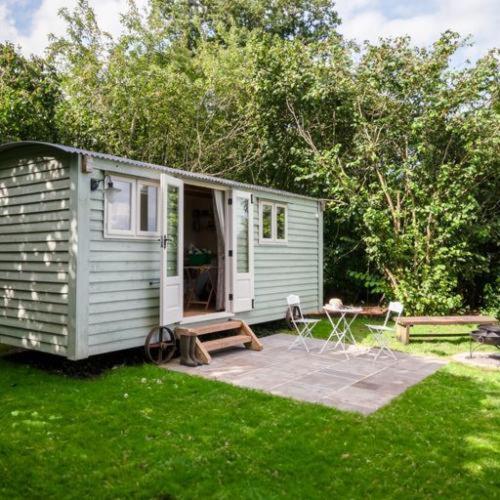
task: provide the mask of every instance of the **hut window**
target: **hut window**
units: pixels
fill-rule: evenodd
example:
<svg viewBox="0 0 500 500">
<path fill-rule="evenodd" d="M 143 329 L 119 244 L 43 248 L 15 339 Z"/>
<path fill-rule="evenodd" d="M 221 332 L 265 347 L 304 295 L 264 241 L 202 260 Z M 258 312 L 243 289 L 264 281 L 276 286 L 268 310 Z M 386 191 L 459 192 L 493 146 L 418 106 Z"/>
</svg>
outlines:
<svg viewBox="0 0 500 500">
<path fill-rule="evenodd" d="M 272 233 L 273 205 L 266 203 L 262 203 L 262 218 L 261 222 L 262 232 L 262 239 L 272 240 L 273 236 Z"/>
<path fill-rule="evenodd" d="M 107 228 L 109 234 L 124 235 L 131 235 L 134 231 L 132 214 L 133 210 L 134 192 L 134 182 L 129 180 L 113 178 L 113 185 L 120 190 L 116 195 L 112 203 L 107 200 Z"/>
<path fill-rule="evenodd" d="M 276 205 L 276 241 L 286 241 L 287 237 L 286 232 L 287 215 L 286 210 L 286 206 L 282 205 Z"/>
<path fill-rule="evenodd" d="M 158 237 L 159 231 L 159 184 L 151 181 L 126 177 L 110 176 L 114 186 L 120 190 L 112 200 L 105 198 L 106 211 L 105 216 L 105 237 L 142 238 Z"/>
<path fill-rule="evenodd" d="M 245 198 L 238 198 L 237 211 L 237 225 L 236 229 L 237 251 L 237 273 L 248 273 L 250 268 L 249 243 L 249 199 Z"/>
<path fill-rule="evenodd" d="M 158 186 L 152 183 L 146 182 L 138 181 L 138 230 L 140 234 L 158 234 L 158 209 L 159 205 L 158 200 Z"/>
<path fill-rule="evenodd" d="M 287 242 L 287 206 L 283 204 L 274 203 L 266 201 L 261 201 L 260 206 L 260 243 L 272 243 L 274 244 Z"/>
</svg>

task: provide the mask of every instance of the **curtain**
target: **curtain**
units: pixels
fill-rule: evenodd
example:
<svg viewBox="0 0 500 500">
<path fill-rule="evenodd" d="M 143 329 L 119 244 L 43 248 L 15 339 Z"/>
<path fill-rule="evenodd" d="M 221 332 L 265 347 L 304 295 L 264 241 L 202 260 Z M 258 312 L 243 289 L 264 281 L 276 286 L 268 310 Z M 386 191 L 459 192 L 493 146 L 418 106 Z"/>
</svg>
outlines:
<svg viewBox="0 0 500 500">
<path fill-rule="evenodd" d="M 220 311 L 225 309 L 225 228 L 224 205 L 224 191 L 212 190 L 213 195 L 214 215 L 217 238 L 217 263 L 216 294 L 216 310 Z"/>
</svg>

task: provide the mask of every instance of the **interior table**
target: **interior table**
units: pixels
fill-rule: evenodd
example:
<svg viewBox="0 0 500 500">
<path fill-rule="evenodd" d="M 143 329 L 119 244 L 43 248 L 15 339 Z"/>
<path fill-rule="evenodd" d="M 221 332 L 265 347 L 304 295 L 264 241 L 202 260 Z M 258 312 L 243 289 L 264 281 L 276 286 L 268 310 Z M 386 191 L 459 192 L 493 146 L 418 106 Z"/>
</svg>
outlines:
<svg viewBox="0 0 500 500">
<path fill-rule="evenodd" d="M 347 350 L 345 344 L 347 339 L 355 345 L 357 344 L 351 330 L 351 325 L 356 318 L 362 311 L 362 307 L 349 307 L 345 306 L 341 307 L 336 307 L 326 304 L 323 308 L 333 329 L 320 351 L 321 353 L 325 351 L 330 344 L 330 350 L 336 350 L 339 346 L 348 358 Z M 335 315 L 339 315 L 338 318 L 334 319 Z"/>
</svg>

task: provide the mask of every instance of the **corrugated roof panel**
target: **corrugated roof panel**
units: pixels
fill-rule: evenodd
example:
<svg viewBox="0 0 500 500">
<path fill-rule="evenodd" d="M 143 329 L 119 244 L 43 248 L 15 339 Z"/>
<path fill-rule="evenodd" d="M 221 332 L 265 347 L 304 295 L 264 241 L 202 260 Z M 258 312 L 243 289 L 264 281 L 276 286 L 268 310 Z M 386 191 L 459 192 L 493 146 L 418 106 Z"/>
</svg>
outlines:
<svg viewBox="0 0 500 500">
<path fill-rule="evenodd" d="M 180 177 L 184 179 L 190 179 L 217 184 L 234 188 L 265 192 L 284 195 L 313 200 L 318 200 L 316 198 L 295 193 L 263 186 L 243 183 L 222 178 L 211 175 L 187 171 L 154 164 L 117 156 L 105 153 L 96 152 L 70 146 L 37 141 L 19 141 L 0 145 L 0 152 L 19 147 L 33 145 L 40 145 L 55 148 L 70 154 L 80 154 L 138 167 L 158 170 L 174 176 Z"/>
</svg>

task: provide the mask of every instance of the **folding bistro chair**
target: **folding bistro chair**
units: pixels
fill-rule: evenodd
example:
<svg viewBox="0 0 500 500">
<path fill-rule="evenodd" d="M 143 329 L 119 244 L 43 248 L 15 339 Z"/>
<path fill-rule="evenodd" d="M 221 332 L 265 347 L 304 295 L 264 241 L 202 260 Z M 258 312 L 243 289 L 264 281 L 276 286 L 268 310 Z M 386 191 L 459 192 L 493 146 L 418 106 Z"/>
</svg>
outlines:
<svg viewBox="0 0 500 500">
<path fill-rule="evenodd" d="M 308 353 L 310 351 L 306 341 L 307 338 L 313 338 L 312 333 L 313 328 L 320 320 L 304 318 L 301 308 L 299 295 L 289 295 L 287 298 L 288 312 L 292 324 L 298 335 L 294 342 L 287 348 L 290 349 L 301 343 L 305 348 Z"/>
<path fill-rule="evenodd" d="M 399 302 L 390 302 L 385 319 L 384 324 L 382 325 L 366 325 L 370 331 L 379 349 L 374 358 L 374 362 L 384 351 L 390 356 L 395 359 L 397 358 L 393 351 L 389 347 L 389 343 L 391 339 L 391 335 L 396 333 L 396 328 L 387 326 L 391 316 L 394 320 L 394 325 L 396 324 L 403 311 L 403 305 Z"/>
</svg>

